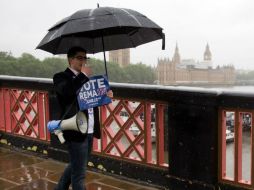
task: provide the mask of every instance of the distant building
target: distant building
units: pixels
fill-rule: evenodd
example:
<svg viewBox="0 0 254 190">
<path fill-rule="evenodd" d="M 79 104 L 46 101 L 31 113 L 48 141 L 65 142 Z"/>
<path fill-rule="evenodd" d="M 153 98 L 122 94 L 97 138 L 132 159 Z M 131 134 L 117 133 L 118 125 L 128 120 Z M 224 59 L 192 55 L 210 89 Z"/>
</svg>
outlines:
<svg viewBox="0 0 254 190">
<path fill-rule="evenodd" d="M 230 65 L 228 66 L 218 67 L 215 69 L 212 68 L 212 56 L 208 43 L 206 46 L 202 61 L 196 61 L 193 59 L 181 59 L 177 43 L 172 61 L 168 58 L 158 59 L 157 69 L 156 67 L 157 77 L 158 83 L 163 85 L 184 84 L 192 84 L 196 83 L 209 84 L 235 84 L 236 73 L 234 67 Z"/>
<path fill-rule="evenodd" d="M 109 62 L 112 62 L 117 63 L 122 67 L 126 66 L 130 64 L 130 49 L 121 49 L 119 50 L 109 51 Z"/>
</svg>

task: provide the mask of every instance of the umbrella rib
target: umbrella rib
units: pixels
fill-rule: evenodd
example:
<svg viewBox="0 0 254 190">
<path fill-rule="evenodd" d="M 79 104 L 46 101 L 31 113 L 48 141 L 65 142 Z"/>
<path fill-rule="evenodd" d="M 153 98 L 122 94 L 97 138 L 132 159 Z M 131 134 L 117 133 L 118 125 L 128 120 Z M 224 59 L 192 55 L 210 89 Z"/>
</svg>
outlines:
<svg viewBox="0 0 254 190">
<path fill-rule="evenodd" d="M 139 26 L 143 26 L 142 25 L 135 16 L 131 14 L 125 9 L 120 9 L 123 11 L 133 18 L 138 24 Z"/>
<path fill-rule="evenodd" d="M 95 9 L 90 9 L 89 14 L 89 16 L 92 16 L 94 12 Z"/>
<path fill-rule="evenodd" d="M 115 14 L 111 13 L 113 17 L 114 17 L 117 22 L 119 27 L 121 27 L 120 23 Z"/>
</svg>

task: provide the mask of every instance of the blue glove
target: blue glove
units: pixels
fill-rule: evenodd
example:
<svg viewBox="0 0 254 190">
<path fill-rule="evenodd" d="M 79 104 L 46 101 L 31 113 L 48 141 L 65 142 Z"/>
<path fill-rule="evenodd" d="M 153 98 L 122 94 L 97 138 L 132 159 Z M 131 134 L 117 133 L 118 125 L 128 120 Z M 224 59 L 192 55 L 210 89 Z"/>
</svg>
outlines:
<svg viewBox="0 0 254 190">
<path fill-rule="evenodd" d="M 53 121 L 49 121 L 47 125 L 48 130 L 49 130 L 52 134 L 55 130 L 60 129 L 60 124 L 59 126 L 60 120 L 51 120 Z"/>
</svg>

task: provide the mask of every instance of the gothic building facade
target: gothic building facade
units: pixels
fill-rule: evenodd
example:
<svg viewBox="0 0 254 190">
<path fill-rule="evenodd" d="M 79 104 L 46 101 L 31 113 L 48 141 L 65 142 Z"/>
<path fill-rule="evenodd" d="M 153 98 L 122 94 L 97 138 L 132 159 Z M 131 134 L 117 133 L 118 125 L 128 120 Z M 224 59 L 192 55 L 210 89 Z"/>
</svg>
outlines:
<svg viewBox="0 0 254 190">
<path fill-rule="evenodd" d="M 126 66 L 130 64 L 130 49 L 121 49 L 119 50 L 109 51 L 109 62 L 112 62 L 117 63 L 122 67 Z"/>
<path fill-rule="evenodd" d="M 213 69 L 212 60 L 212 55 L 208 43 L 206 46 L 202 61 L 196 61 L 193 59 L 181 59 L 181 58 L 177 44 L 176 45 L 174 55 L 172 59 L 166 58 L 162 59 L 158 59 L 158 62 L 156 70 L 157 74 L 157 80 L 159 84 L 164 85 L 187 84 L 185 85 L 192 84 L 202 84 L 206 85 L 207 84 L 211 85 L 212 84 L 218 85 L 234 84 L 236 76 L 235 70 L 232 65 L 224 66 Z"/>
</svg>

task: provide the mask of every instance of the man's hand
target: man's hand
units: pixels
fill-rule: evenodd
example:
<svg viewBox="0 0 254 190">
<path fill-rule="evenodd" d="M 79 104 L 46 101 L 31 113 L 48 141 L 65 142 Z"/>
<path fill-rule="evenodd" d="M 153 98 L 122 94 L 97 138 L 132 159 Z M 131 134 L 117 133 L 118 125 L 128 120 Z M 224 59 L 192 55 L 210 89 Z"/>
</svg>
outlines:
<svg viewBox="0 0 254 190">
<path fill-rule="evenodd" d="M 109 98 L 113 98 L 113 91 L 111 90 L 110 89 L 107 93 L 107 95 Z"/>
<path fill-rule="evenodd" d="M 92 71 L 91 68 L 85 65 L 83 65 L 81 69 L 81 73 L 82 72 L 88 77 L 90 77 L 92 75 Z"/>
</svg>

